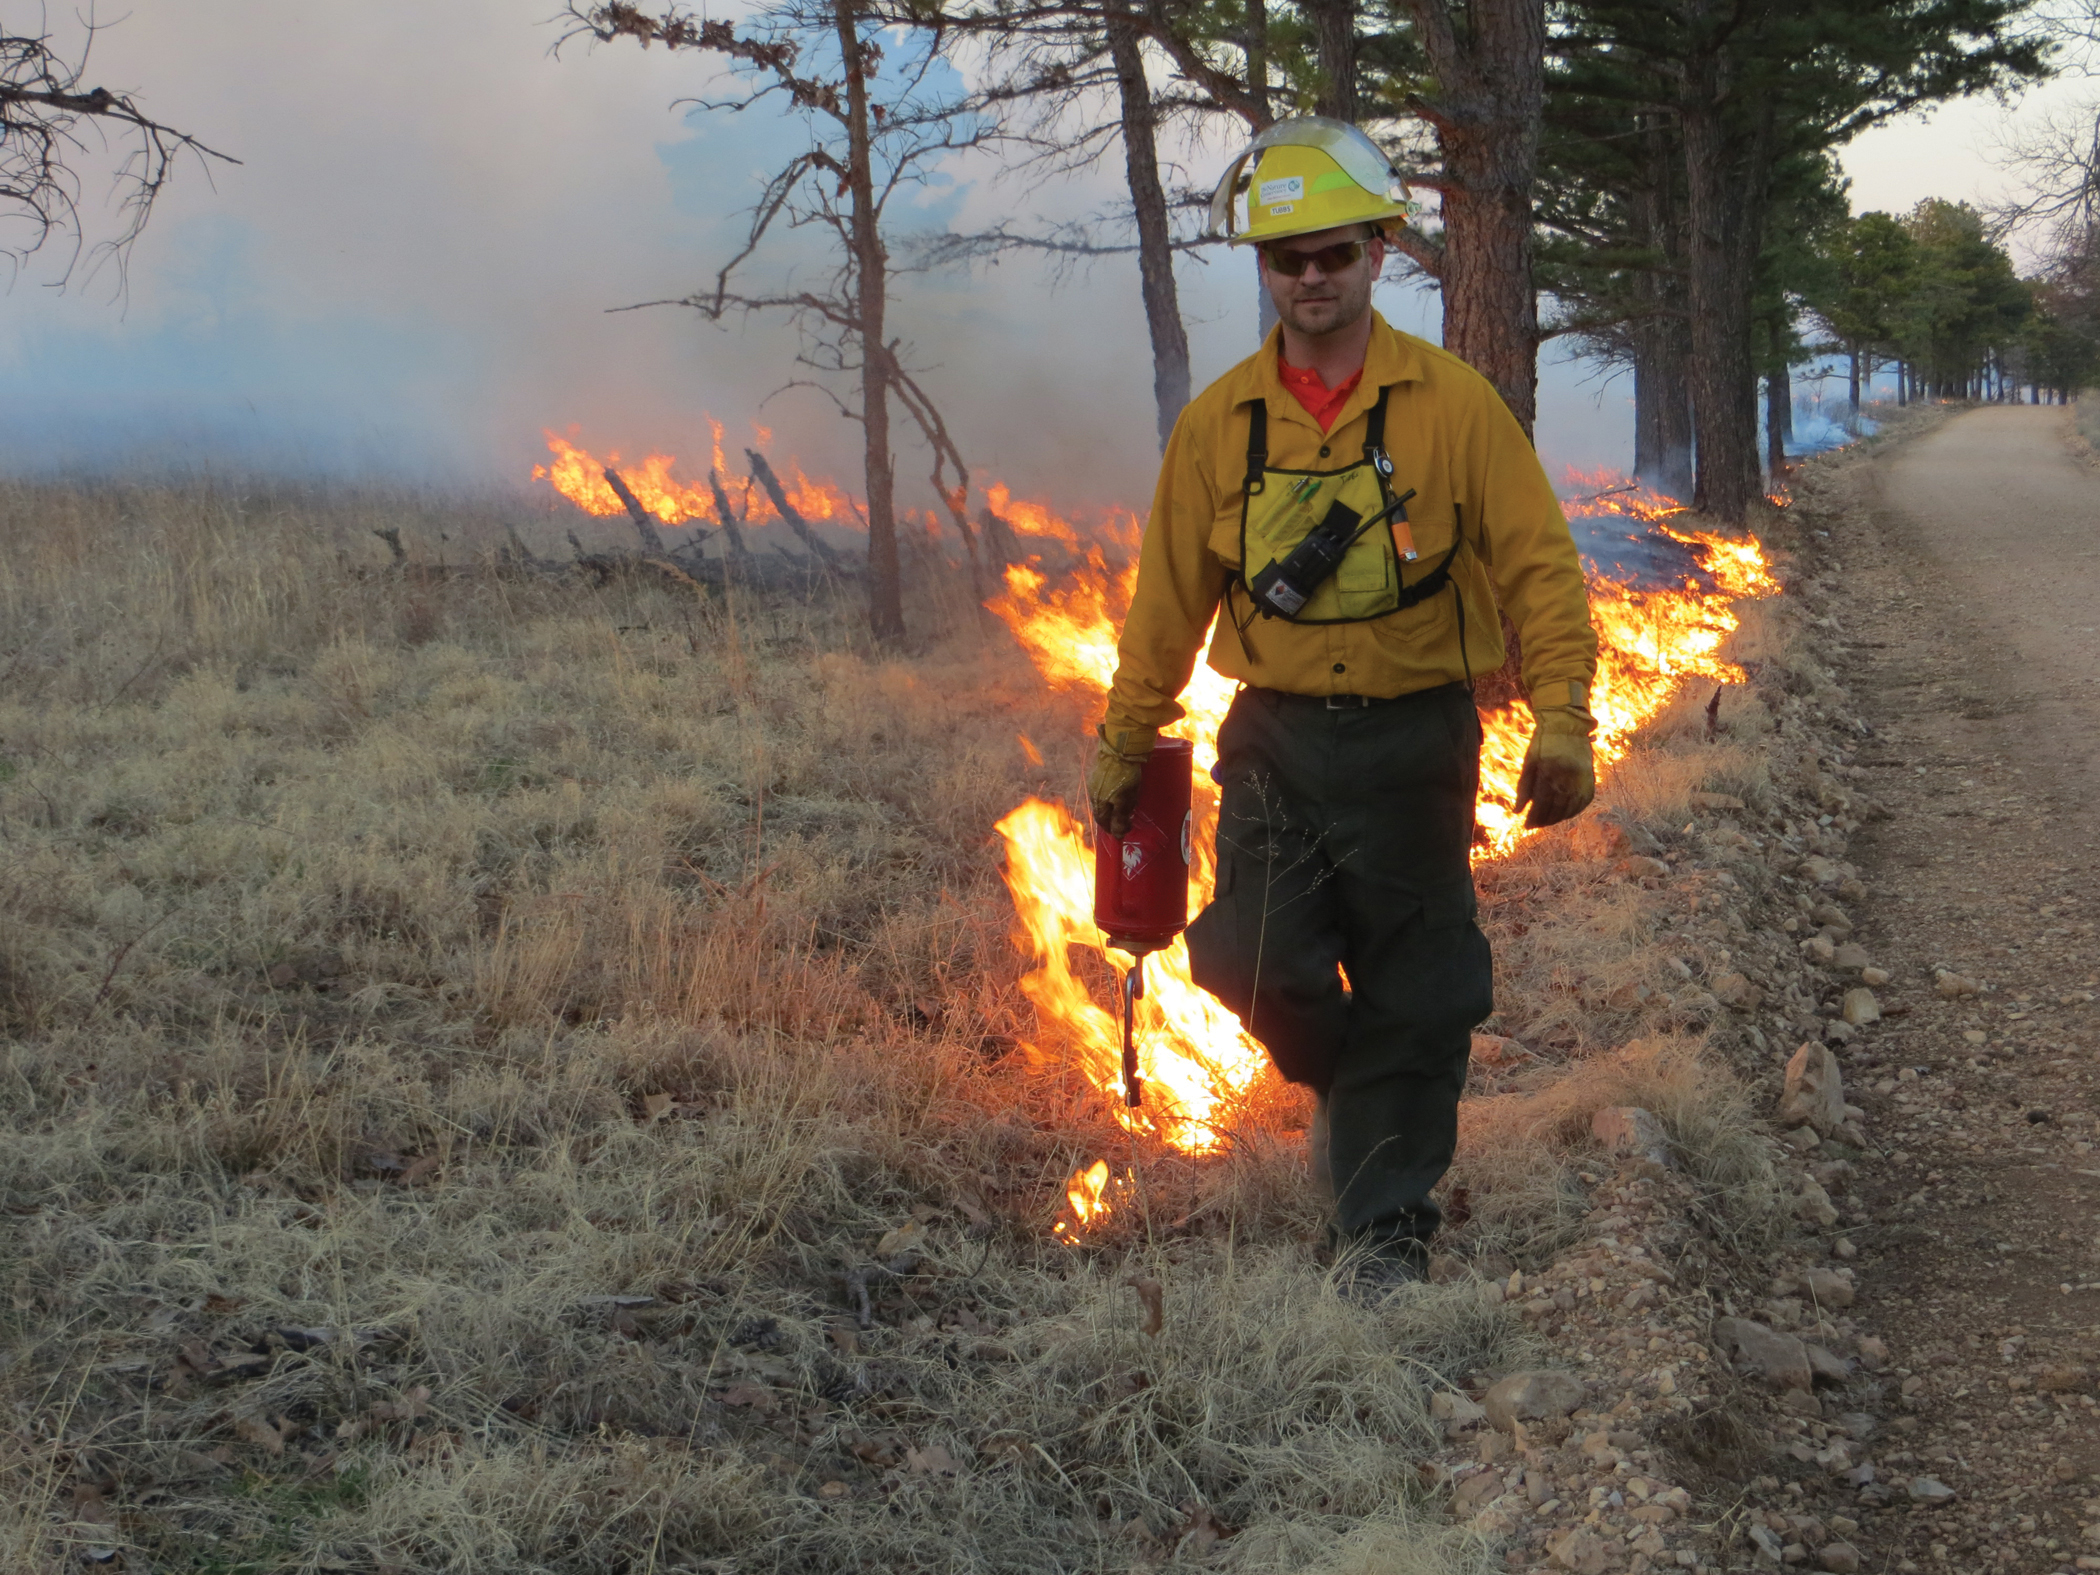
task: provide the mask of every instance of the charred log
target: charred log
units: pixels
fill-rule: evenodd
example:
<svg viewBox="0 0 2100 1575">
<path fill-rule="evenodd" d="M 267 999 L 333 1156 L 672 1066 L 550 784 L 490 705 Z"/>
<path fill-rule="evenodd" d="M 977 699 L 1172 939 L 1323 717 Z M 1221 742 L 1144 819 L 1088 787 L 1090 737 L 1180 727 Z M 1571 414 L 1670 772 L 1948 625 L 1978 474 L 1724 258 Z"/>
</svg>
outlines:
<svg viewBox="0 0 2100 1575">
<path fill-rule="evenodd" d="M 617 470 L 609 467 L 603 471 L 604 478 L 626 508 L 634 523 L 645 552 L 666 556 L 668 551 L 660 532 L 660 523 L 650 511 L 645 508 Z"/>
<path fill-rule="evenodd" d="M 566 535 L 573 552 L 575 565 L 590 574 L 594 584 L 602 586 L 615 578 L 645 574 L 667 582 L 696 590 L 701 589 L 701 582 L 688 567 L 678 562 L 669 551 L 661 550 L 661 537 L 656 538 L 660 550 L 638 554 L 587 551 L 572 529 Z"/>
<path fill-rule="evenodd" d="M 987 505 L 979 510 L 979 524 L 995 568 L 1001 570 L 1024 561 L 1025 557 L 1010 523 L 996 513 Z"/>
<path fill-rule="evenodd" d="M 762 454 L 754 450 L 745 450 L 754 478 L 758 480 L 784 521 L 810 549 L 817 558 L 828 566 L 836 566 L 840 560 L 838 552 L 819 537 L 790 502 L 777 476 Z"/>
<path fill-rule="evenodd" d="M 554 560 L 543 558 L 532 552 L 520 536 L 514 524 L 506 524 L 506 544 L 499 551 L 499 563 L 524 569 L 534 573 L 545 574 L 560 572 L 563 566 Z"/>
<path fill-rule="evenodd" d="M 729 555 L 735 559 L 743 559 L 749 555 L 742 535 L 739 516 L 735 512 L 717 471 L 711 467 L 709 474 L 709 483 L 716 506 L 721 530 L 725 536 Z"/>
</svg>

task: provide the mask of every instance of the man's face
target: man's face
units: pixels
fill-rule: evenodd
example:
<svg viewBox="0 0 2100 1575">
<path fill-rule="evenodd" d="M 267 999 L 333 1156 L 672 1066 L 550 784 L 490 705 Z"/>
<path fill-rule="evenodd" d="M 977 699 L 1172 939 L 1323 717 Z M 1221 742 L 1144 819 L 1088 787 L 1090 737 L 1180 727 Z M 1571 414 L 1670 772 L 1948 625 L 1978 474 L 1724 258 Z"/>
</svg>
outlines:
<svg viewBox="0 0 2100 1575">
<path fill-rule="evenodd" d="M 1355 324 L 1369 308 L 1372 284 L 1383 266 L 1384 244 L 1381 238 L 1365 239 L 1365 226 L 1353 224 L 1262 245 L 1262 276 L 1281 320 L 1298 333 L 1311 337 L 1326 336 Z M 1331 258 L 1310 261 L 1295 277 L 1273 265 L 1272 255 L 1291 252 L 1306 258 L 1355 243 L 1363 253 L 1352 263 L 1330 268 Z"/>
</svg>

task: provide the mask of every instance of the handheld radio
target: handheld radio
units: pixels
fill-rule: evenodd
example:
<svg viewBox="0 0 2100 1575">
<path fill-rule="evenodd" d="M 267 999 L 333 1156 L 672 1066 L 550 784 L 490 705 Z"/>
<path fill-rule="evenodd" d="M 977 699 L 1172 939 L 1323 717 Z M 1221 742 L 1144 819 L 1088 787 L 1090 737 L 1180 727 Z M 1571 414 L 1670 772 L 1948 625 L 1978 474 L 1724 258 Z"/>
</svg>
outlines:
<svg viewBox="0 0 2100 1575">
<path fill-rule="evenodd" d="M 1285 558 L 1268 566 L 1255 577 L 1248 590 L 1265 615 L 1293 618 L 1337 568 L 1350 547 L 1370 528 L 1395 517 L 1405 522 L 1405 504 L 1417 493 L 1412 488 L 1384 509 L 1366 519 L 1337 500 L 1323 518 Z"/>
</svg>

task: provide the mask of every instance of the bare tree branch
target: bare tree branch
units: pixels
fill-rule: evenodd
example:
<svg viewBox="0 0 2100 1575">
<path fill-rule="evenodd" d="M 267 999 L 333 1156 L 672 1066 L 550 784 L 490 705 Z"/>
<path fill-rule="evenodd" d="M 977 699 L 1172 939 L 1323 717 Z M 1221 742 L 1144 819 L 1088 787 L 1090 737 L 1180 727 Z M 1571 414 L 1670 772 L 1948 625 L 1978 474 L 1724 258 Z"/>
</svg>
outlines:
<svg viewBox="0 0 2100 1575">
<path fill-rule="evenodd" d="M 1444 276 L 1446 258 L 1442 243 L 1413 225 L 1394 227 L 1389 236 L 1389 243 L 1427 276 L 1440 282 Z"/>
<path fill-rule="evenodd" d="M 2100 104 L 2091 103 L 2043 119 L 2039 125 L 2005 144 L 2000 162 L 2021 173 L 2025 193 L 1994 206 L 1988 215 L 1998 233 L 2041 230 L 2053 250 L 2073 248 L 2100 219 Z M 2096 12 L 2100 12 L 2100 0 L 2092 0 Z"/>
<path fill-rule="evenodd" d="M 193 136 L 145 114 L 131 97 L 84 83 L 94 38 L 100 27 L 89 13 L 85 37 L 75 52 L 65 53 L 50 34 L 0 33 L 0 217 L 25 229 L 24 239 L 0 249 L 16 270 L 55 237 L 70 236 L 74 247 L 61 275 L 68 279 L 85 251 L 92 262 L 113 261 L 119 266 L 146 224 L 181 157 L 239 163 Z M 77 163 L 91 151 L 85 136 L 91 127 L 100 131 L 106 148 L 112 131 L 129 148 L 116 169 L 118 228 L 115 234 L 88 249 Z"/>
</svg>

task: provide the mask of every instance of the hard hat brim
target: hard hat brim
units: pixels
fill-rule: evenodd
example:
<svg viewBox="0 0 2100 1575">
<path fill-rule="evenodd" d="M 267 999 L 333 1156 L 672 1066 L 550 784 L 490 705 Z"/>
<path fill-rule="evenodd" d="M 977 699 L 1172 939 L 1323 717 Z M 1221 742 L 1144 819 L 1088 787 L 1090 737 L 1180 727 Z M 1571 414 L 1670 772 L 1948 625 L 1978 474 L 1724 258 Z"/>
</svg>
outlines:
<svg viewBox="0 0 2100 1575">
<path fill-rule="evenodd" d="M 1404 202 L 1390 205 L 1371 214 L 1351 217 L 1338 224 L 1329 219 L 1317 219 L 1302 226 L 1266 230 L 1258 234 L 1244 232 L 1231 234 L 1224 237 L 1230 247 L 1249 247 L 1358 224 L 1369 224 L 1377 230 L 1380 238 L 1390 241 L 1393 229 L 1412 216 L 1413 208 Z"/>
</svg>

